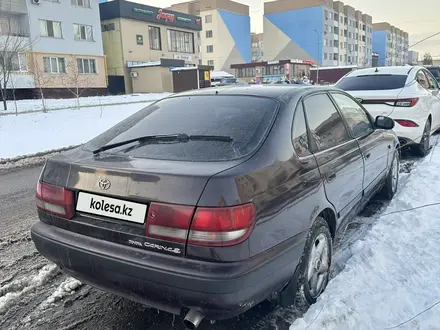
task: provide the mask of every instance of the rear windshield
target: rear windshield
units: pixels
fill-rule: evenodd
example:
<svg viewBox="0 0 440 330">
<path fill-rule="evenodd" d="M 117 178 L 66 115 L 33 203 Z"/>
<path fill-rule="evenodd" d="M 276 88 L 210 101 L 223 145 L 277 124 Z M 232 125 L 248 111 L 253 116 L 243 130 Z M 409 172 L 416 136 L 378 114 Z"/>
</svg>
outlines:
<svg viewBox="0 0 440 330">
<path fill-rule="evenodd" d="M 374 90 L 385 90 L 400 89 L 404 87 L 407 79 L 407 75 L 361 75 L 363 76 L 349 77 L 344 78 L 335 86 L 341 89 L 347 91 Z"/>
<path fill-rule="evenodd" d="M 123 153 L 134 157 L 154 159 L 188 161 L 222 161 L 231 160 L 243 157 L 254 151 L 265 138 L 277 113 L 278 102 L 273 99 L 247 96 L 215 96 L 198 96 L 176 97 L 162 100 L 143 109 L 87 143 L 84 148 L 90 151 L 98 149 L 102 146 L 148 135 L 161 135 L 183 133 L 190 135 L 204 135 L 227 136 L 232 138 L 234 142 L 222 141 L 193 140 L 187 141 L 152 141 L 145 143 L 136 142 L 106 151 L 110 153 Z"/>
<path fill-rule="evenodd" d="M 439 78 L 440 78 L 440 68 L 429 68 L 429 71 L 432 73 L 434 77 Z"/>
</svg>

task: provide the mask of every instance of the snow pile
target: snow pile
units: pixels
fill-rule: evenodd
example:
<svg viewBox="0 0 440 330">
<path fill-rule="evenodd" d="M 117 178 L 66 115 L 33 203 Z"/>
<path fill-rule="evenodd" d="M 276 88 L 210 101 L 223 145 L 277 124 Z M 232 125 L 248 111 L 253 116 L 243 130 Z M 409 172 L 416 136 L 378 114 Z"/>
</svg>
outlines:
<svg viewBox="0 0 440 330">
<path fill-rule="evenodd" d="M 47 298 L 46 303 L 48 304 L 52 304 L 64 298 L 65 297 L 70 295 L 74 293 L 82 284 L 81 282 L 73 278 L 69 278 L 60 284 L 60 285 L 52 294 L 51 296 Z"/>
<path fill-rule="evenodd" d="M 25 278 L 18 280 L 12 282 L 0 288 L 0 315 L 4 313 L 8 308 L 12 304 L 16 301 L 20 299 L 23 295 L 33 290 L 47 282 L 50 279 L 58 272 L 56 265 L 46 265 L 40 270 L 38 274 L 30 278 Z"/>
<path fill-rule="evenodd" d="M 323 294 L 304 316 L 293 323 L 289 330 L 318 329 L 351 329 L 438 329 L 440 322 L 440 304 L 434 305 L 440 301 L 440 283 L 438 275 L 440 271 L 440 220 L 438 216 L 440 209 L 440 193 L 437 186 L 440 181 L 440 150 L 434 151 L 431 160 L 429 156 L 417 166 L 389 206 L 377 219 L 369 232 L 351 247 L 352 256 L 348 261 L 344 270 L 332 280 Z"/>
<path fill-rule="evenodd" d="M 153 93 L 149 94 L 135 94 L 93 97 L 81 97 L 79 101 L 80 106 L 85 107 L 118 104 L 124 104 L 138 102 L 150 102 L 158 100 L 170 95 L 170 93 Z M 76 98 L 71 98 L 69 99 L 45 99 L 45 105 L 47 110 L 70 108 L 77 108 L 77 102 Z M 19 113 L 33 111 L 38 111 L 43 110 L 42 100 L 36 99 L 34 100 L 21 100 L 17 101 L 17 109 Z M 7 113 L 16 113 L 14 101 L 8 101 L 8 110 L 5 112 L 0 104 L 0 115 Z"/>
<path fill-rule="evenodd" d="M 63 110 L 47 113 L 40 112 L 36 113 L 23 114 L 19 116 L 0 116 L 0 160 L 5 159 L 47 151 L 81 144 L 86 142 L 113 126 L 127 117 L 148 105 L 150 103 L 138 103 L 113 106 L 101 107 L 82 108 L 78 110 Z"/>
</svg>

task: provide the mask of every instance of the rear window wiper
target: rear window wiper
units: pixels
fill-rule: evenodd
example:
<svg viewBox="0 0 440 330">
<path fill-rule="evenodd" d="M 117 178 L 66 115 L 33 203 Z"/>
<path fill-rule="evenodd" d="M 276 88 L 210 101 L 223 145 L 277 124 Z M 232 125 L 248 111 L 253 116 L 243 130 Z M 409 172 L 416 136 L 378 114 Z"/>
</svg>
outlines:
<svg viewBox="0 0 440 330">
<path fill-rule="evenodd" d="M 151 135 L 139 137 L 115 143 L 111 144 L 105 145 L 93 151 L 93 154 L 97 154 L 103 151 L 115 148 L 135 142 L 140 142 L 140 143 L 148 141 L 180 141 L 185 142 L 191 140 L 216 141 L 228 142 L 229 143 L 234 141 L 232 137 L 228 136 L 212 135 L 190 135 L 183 133 L 176 133 L 178 134 L 156 135 Z"/>
</svg>

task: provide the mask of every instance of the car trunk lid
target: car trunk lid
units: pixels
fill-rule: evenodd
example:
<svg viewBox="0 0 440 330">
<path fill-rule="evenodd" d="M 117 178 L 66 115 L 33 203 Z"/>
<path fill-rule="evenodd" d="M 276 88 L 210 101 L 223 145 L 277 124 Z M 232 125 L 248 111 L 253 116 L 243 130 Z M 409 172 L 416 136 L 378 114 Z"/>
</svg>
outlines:
<svg viewBox="0 0 440 330">
<path fill-rule="evenodd" d="M 48 160 L 41 176 L 41 183 L 62 187 L 74 193 L 74 216 L 68 220 L 53 215 L 48 217 L 52 224 L 81 234 L 142 249 L 152 250 L 157 252 L 183 256 L 190 225 L 198 201 L 210 177 L 218 173 L 237 165 L 242 161 L 200 163 L 192 162 L 163 161 L 147 159 L 136 159 L 128 156 L 106 155 L 91 156 L 91 152 L 85 152 L 80 149 Z"/>
</svg>

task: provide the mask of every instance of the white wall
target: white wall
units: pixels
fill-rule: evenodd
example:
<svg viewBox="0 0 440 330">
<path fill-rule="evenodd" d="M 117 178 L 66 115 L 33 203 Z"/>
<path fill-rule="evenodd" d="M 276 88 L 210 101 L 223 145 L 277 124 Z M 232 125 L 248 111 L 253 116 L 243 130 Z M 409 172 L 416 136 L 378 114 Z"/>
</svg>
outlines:
<svg viewBox="0 0 440 330">
<path fill-rule="evenodd" d="M 99 5 L 97 0 L 91 0 L 91 8 L 87 8 L 76 6 L 71 4 L 71 0 L 60 0 L 59 3 L 47 1 L 41 1 L 39 5 L 35 5 L 29 0 L 27 4 L 30 27 L 30 37 L 33 43 L 32 51 L 36 52 L 61 53 L 92 55 L 103 55 L 103 50 L 99 9 Z M 62 39 L 40 36 L 40 19 L 43 19 L 62 22 Z M 93 31 L 94 41 L 78 41 L 74 40 L 73 23 L 89 25 L 93 25 Z"/>
</svg>

